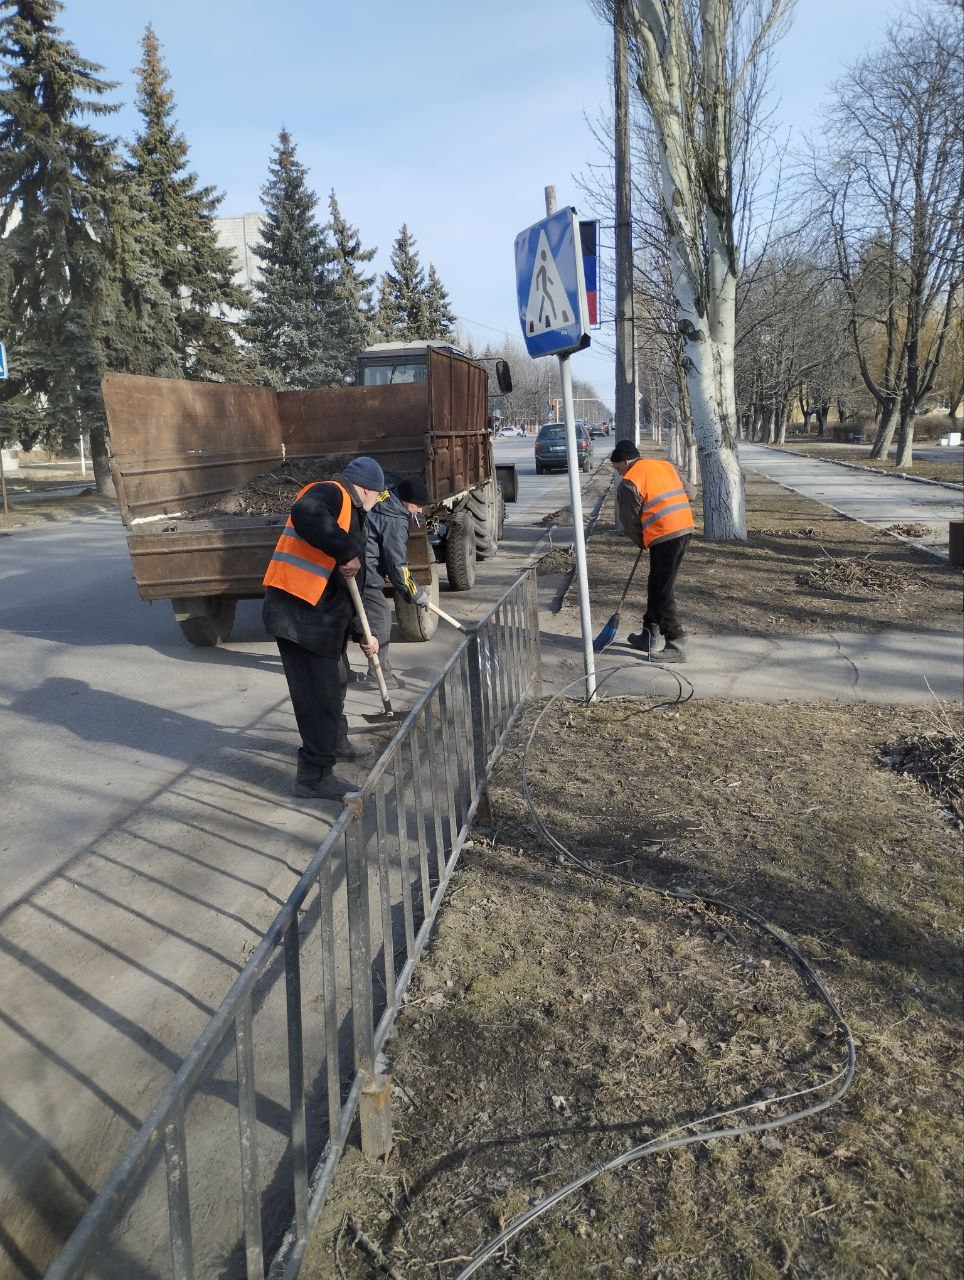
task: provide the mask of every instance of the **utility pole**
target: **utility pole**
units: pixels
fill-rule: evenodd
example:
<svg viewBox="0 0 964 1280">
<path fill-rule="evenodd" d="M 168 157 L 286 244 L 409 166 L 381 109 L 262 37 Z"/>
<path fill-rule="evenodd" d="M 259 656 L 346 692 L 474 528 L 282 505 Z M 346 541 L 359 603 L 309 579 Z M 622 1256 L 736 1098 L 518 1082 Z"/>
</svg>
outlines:
<svg viewBox="0 0 964 1280">
<path fill-rule="evenodd" d="M 638 445 L 637 399 L 635 355 L 631 184 L 629 138 L 629 103 L 628 44 L 624 12 L 626 0 L 614 0 L 615 159 L 615 210 L 616 313 L 615 324 L 616 355 L 615 368 L 615 440 L 629 440 Z"/>
</svg>

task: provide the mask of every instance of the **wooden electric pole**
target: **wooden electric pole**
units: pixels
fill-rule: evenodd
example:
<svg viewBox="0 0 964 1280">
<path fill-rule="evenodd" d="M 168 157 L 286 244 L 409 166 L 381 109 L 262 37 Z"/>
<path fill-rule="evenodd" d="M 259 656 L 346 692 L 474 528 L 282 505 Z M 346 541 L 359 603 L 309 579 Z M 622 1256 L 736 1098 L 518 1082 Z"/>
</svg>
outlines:
<svg viewBox="0 0 964 1280">
<path fill-rule="evenodd" d="M 631 176 L 630 171 L 628 45 L 624 13 L 626 0 L 615 0 L 614 9 L 615 159 L 615 240 L 616 296 L 615 334 L 616 350 L 615 373 L 615 439 L 638 443 L 636 377 L 635 372 Z"/>
</svg>

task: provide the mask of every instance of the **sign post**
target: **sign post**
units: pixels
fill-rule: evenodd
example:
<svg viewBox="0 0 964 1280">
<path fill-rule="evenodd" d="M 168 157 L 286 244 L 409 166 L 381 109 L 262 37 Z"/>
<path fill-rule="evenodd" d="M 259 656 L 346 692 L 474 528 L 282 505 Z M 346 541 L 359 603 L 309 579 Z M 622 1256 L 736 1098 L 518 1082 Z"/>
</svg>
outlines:
<svg viewBox="0 0 964 1280">
<path fill-rule="evenodd" d="M 2 509 L 4 515 L 9 515 L 9 510 L 7 492 L 3 465 L 2 448 L 2 443 L 0 443 L 0 492 L 2 492 Z M 0 379 L 6 379 L 8 376 L 8 368 L 5 347 L 2 341 L 0 341 Z"/>
<path fill-rule="evenodd" d="M 578 454 L 569 355 L 589 346 L 589 322 L 578 216 L 573 208 L 555 209 L 555 187 L 546 187 L 546 219 L 526 229 L 515 238 L 515 254 L 520 322 L 529 355 L 536 358 L 548 355 L 558 356 L 566 435 L 570 496 L 583 647 L 587 702 L 595 699 L 596 682 Z"/>
</svg>

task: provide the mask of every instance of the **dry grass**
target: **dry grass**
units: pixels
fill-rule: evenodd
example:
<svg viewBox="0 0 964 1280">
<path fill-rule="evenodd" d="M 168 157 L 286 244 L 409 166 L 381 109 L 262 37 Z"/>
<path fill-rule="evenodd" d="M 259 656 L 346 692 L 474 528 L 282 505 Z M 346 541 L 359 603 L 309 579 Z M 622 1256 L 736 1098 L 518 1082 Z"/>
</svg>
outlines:
<svg viewBox="0 0 964 1280">
<path fill-rule="evenodd" d="M 26 503 L 10 504 L 9 515 L 4 515 L 0 509 L 0 531 L 57 523 L 99 513 L 118 511 L 115 499 L 104 497 L 93 492 L 72 497 L 39 499 Z"/>
<path fill-rule="evenodd" d="M 597 1181 L 517 1239 L 483 1274 L 566 1280 L 623 1275 L 714 1280 L 718 1277 L 957 1276 L 961 1263 L 960 873 L 957 826 L 918 784 L 881 766 L 877 754 L 888 737 L 918 732 L 921 720 L 890 708 L 697 703 L 645 716 L 639 703 L 611 702 L 590 709 L 559 704 L 542 729 L 533 779 L 541 813 L 581 856 L 640 881 L 691 886 L 748 902 L 796 939 L 842 1003 L 859 1043 L 857 1081 L 841 1104 L 822 1116 L 770 1134 L 663 1155 Z M 343 1240 L 336 1266 L 334 1245 L 346 1210 L 377 1241 L 401 1277 L 453 1276 L 463 1258 L 508 1220 L 587 1167 L 687 1117 L 823 1079 L 841 1060 L 840 1040 L 781 953 L 739 923 L 563 869 L 541 850 L 518 794 L 522 729 L 516 733 L 493 781 L 496 832 L 468 849 L 392 1049 L 398 1147 L 384 1166 L 349 1157 L 335 1183 L 304 1271 L 305 1278 L 374 1276 L 370 1258 Z"/>
</svg>

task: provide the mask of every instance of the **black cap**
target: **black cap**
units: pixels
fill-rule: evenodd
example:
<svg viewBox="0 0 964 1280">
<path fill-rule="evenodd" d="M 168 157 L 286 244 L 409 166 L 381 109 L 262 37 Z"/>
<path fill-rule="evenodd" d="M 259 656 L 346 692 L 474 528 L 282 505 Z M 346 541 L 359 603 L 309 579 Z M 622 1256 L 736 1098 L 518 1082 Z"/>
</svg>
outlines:
<svg viewBox="0 0 964 1280">
<path fill-rule="evenodd" d="M 628 440 L 621 440 L 616 443 L 615 447 L 610 456 L 610 460 L 612 463 L 636 460 L 640 457 L 638 449 L 632 441 Z"/>
<path fill-rule="evenodd" d="M 425 505 L 429 498 L 428 491 L 424 482 L 420 477 L 417 476 L 401 480 L 397 485 L 396 490 L 399 499 L 404 503 L 412 503 L 419 506 Z"/>
</svg>

